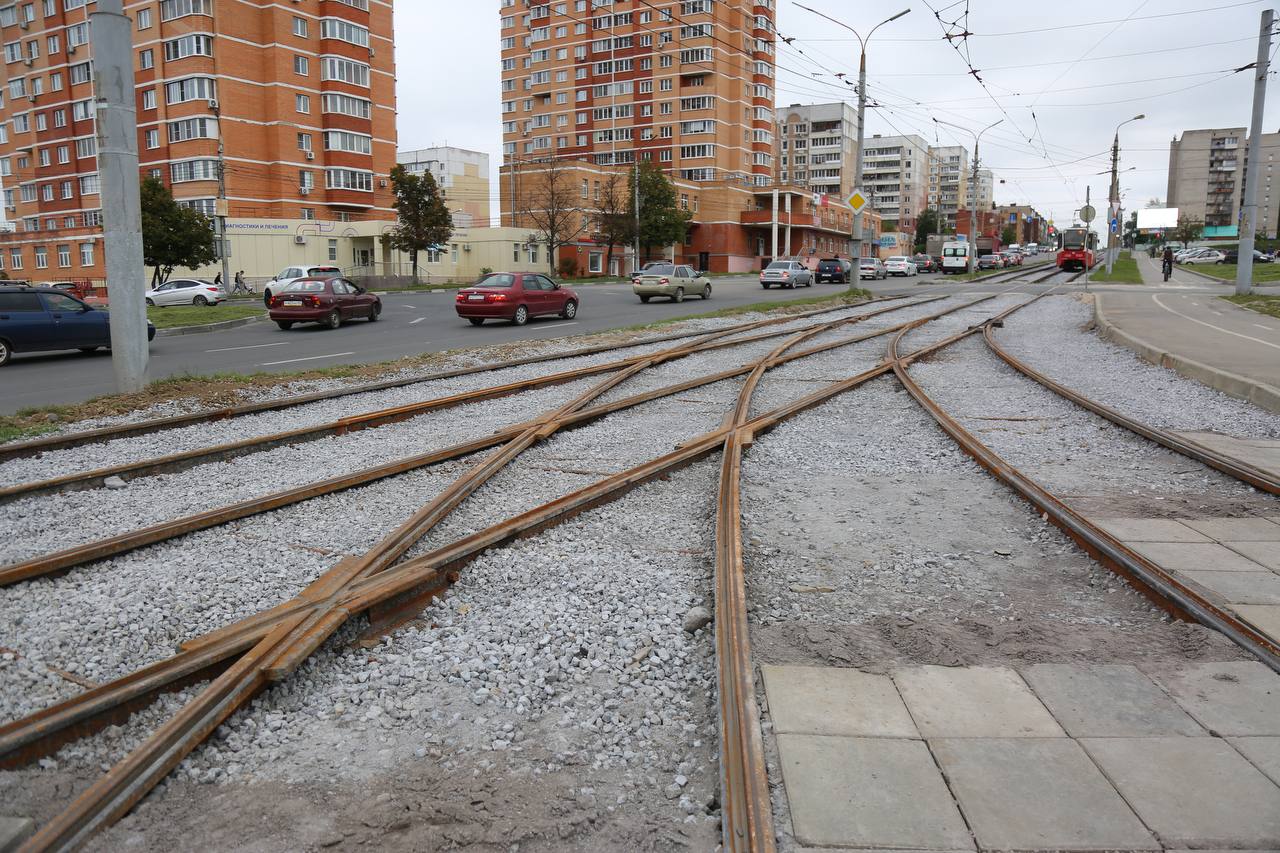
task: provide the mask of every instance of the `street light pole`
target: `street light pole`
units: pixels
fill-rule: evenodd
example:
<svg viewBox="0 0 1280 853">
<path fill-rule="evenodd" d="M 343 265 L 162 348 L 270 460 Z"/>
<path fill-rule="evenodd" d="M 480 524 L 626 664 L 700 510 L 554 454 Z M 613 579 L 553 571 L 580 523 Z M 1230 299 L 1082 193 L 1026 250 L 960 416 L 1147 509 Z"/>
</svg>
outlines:
<svg viewBox="0 0 1280 853">
<path fill-rule="evenodd" d="M 231 293 L 229 262 L 229 243 L 227 229 L 228 206 L 226 184 L 226 172 L 224 138 L 220 104 L 217 100 L 211 100 L 210 107 L 215 117 L 217 129 L 218 185 L 218 195 L 216 203 L 215 217 L 218 233 L 218 253 L 221 260 L 222 287 L 226 292 Z"/>
<path fill-rule="evenodd" d="M 853 188 L 860 191 L 863 178 L 863 156 L 866 98 L 866 46 L 872 35 L 881 27 L 904 16 L 910 12 L 909 7 L 879 23 L 869 31 L 865 39 L 853 28 L 842 22 L 801 4 L 797 3 L 800 7 L 812 12 L 854 33 L 860 44 L 859 80 L 857 90 L 858 95 L 857 126 Z M 852 226 L 855 263 L 860 263 L 863 247 L 862 212 L 854 212 Z"/>
<path fill-rule="evenodd" d="M 978 197 L 978 183 L 980 159 L 979 155 L 980 137 L 989 130 L 1002 123 L 1003 119 L 998 120 L 977 133 L 967 128 L 934 118 L 934 122 L 956 128 L 970 134 L 974 137 L 974 149 L 971 209 L 971 219 L 969 239 L 971 250 L 968 254 L 968 272 L 972 274 L 975 270 L 977 246 L 977 233 L 979 229 L 977 217 Z"/>
<path fill-rule="evenodd" d="M 1111 178 L 1107 224 L 1108 229 L 1107 246 L 1107 262 L 1106 271 L 1109 276 L 1114 266 L 1115 257 L 1118 252 L 1117 243 L 1119 229 L 1120 213 L 1119 205 L 1120 199 L 1118 175 L 1118 161 L 1119 153 L 1118 130 L 1125 124 L 1145 118 L 1145 114 L 1140 114 L 1132 118 L 1124 121 L 1117 125 L 1114 134 L 1111 158 Z M 1113 220 L 1117 223 L 1114 230 L 1111 224 Z"/>
<path fill-rule="evenodd" d="M 1256 198 L 1261 152 L 1260 127 L 1263 119 L 1274 11 L 1268 8 L 1262 11 L 1257 58 L 1255 64 L 1255 89 L 1247 154 L 1240 240 L 1235 292 L 1238 296 L 1250 293 L 1252 282 L 1253 253 L 1257 223 L 1257 209 Z"/>
</svg>

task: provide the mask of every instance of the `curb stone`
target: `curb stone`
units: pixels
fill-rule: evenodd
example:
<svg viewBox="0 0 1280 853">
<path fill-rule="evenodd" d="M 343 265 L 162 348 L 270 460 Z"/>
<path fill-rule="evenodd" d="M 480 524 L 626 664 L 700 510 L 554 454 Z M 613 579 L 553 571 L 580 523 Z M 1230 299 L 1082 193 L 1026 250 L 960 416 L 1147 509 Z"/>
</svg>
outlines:
<svg viewBox="0 0 1280 853">
<path fill-rule="evenodd" d="M 1238 399 L 1244 400 L 1272 412 L 1280 414 L 1280 389 L 1161 349 L 1121 329 L 1108 320 L 1103 309 L 1101 295 L 1097 294 L 1094 300 L 1095 326 L 1101 338 L 1124 346 L 1132 350 L 1145 360 L 1178 373 Z"/>
<path fill-rule="evenodd" d="M 265 313 L 261 316 L 249 317 L 209 324 L 161 329 L 157 329 L 155 337 L 165 337 L 214 332 L 233 328 L 265 320 L 267 315 Z"/>
</svg>

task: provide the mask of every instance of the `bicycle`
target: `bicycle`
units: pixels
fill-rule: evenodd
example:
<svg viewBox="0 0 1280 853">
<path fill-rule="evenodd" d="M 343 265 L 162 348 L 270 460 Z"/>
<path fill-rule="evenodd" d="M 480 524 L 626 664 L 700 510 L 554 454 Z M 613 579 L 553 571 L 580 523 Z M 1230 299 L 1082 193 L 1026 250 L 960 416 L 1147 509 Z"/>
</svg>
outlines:
<svg viewBox="0 0 1280 853">
<path fill-rule="evenodd" d="M 1163 271 L 1163 278 L 1165 282 L 1168 282 L 1171 276 L 1173 265 L 1171 261 L 1165 260 L 1162 265 Z"/>
</svg>

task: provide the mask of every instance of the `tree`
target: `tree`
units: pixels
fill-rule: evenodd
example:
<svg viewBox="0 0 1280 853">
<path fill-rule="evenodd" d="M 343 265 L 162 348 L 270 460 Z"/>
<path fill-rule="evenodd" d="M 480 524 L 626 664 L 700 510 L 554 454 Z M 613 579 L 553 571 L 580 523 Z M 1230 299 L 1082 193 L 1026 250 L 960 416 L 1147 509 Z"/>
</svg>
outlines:
<svg viewBox="0 0 1280 853">
<path fill-rule="evenodd" d="M 678 205 L 676 189 L 658 165 L 651 162 L 644 162 L 635 170 L 633 184 L 638 184 L 640 196 L 640 215 L 639 238 L 647 257 L 653 245 L 663 246 L 685 242 L 692 214 Z M 632 192 L 637 190 L 633 185 Z"/>
<path fill-rule="evenodd" d="M 1017 230 L 1015 226 L 1011 225 L 1006 225 L 1001 232 L 1001 244 L 1008 245 L 1014 243 L 1017 239 Z"/>
<path fill-rule="evenodd" d="M 1132 248 L 1136 245 L 1137 237 L 1137 212 L 1134 210 L 1124 224 L 1124 230 L 1122 242 L 1125 247 Z"/>
<path fill-rule="evenodd" d="M 393 249 L 409 254 L 414 284 L 418 281 L 417 253 L 430 248 L 447 244 L 453 233 L 452 216 L 433 176 L 428 172 L 418 175 L 409 172 L 397 164 L 390 173 L 398 220 L 396 225 L 384 238 Z"/>
<path fill-rule="evenodd" d="M 557 252 L 563 246 L 570 244 L 586 231 L 590 218 L 582 203 L 581 193 L 574 185 L 574 175 L 571 169 L 554 159 L 537 164 L 537 170 L 529 176 L 531 187 L 527 190 L 522 186 L 519 200 L 523 217 L 533 225 L 535 231 L 530 237 L 531 242 L 545 243 L 548 248 L 548 265 L 551 272 L 555 273 Z"/>
<path fill-rule="evenodd" d="M 141 182 L 140 193 L 144 263 L 154 267 L 152 286 L 163 283 L 177 266 L 192 269 L 212 263 L 217 257 L 212 220 L 196 209 L 182 206 L 176 202 L 168 188 L 159 179 L 148 177 Z"/>
<path fill-rule="evenodd" d="M 936 209 L 927 208 L 918 216 L 915 234 L 915 252 L 920 253 L 925 252 L 927 245 L 927 238 L 930 234 L 941 233 L 940 218 Z"/>
<path fill-rule="evenodd" d="M 1165 207 L 1165 202 L 1158 198 L 1153 197 L 1148 199 L 1145 205 L 1145 208 L 1150 209 L 1160 209 Z"/>
<path fill-rule="evenodd" d="M 596 218 L 596 227 L 600 241 L 607 244 L 606 271 L 612 270 L 612 257 L 615 245 L 627 245 L 634 239 L 635 229 L 633 199 L 629 185 L 629 180 L 619 173 L 615 172 L 608 176 L 601 187 Z"/>
<path fill-rule="evenodd" d="M 1180 215 L 1177 221 L 1177 225 L 1173 232 L 1173 236 L 1185 246 L 1200 238 L 1203 232 L 1204 223 L 1198 220 L 1193 220 L 1184 215 Z"/>
</svg>

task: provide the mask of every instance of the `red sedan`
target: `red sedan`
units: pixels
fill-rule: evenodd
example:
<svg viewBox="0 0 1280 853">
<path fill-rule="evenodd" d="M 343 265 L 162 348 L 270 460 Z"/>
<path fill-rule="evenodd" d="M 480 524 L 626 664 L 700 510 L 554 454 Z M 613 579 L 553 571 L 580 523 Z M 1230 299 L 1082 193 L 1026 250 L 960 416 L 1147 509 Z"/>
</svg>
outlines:
<svg viewBox="0 0 1280 853">
<path fill-rule="evenodd" d="M 269 316 L 281 329 L 288 330 L 296 323 L 315 322 L 336 330 L 345 319 L 365 318 L 372 322 L 377 320 L 382 309 L 379 297 L 343 278 L 305 278 L 293 281 L 269 299 Z"/>
<path fill-rule="evenodd" d="M 569 320 L 575 317 L 580 299 L 573 290 L 562 286 L 542 274 L 527 272 L 503 272 L 488 274 L 472 285 L 457 291 L 455 306 L 458 315 L 479 327 L 486 319 L 506 319 L 517 325 L 524 325 L 531 316 L 554 314 Z"/>
</svg>

